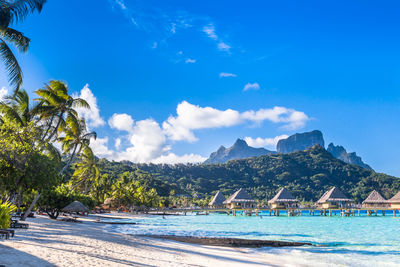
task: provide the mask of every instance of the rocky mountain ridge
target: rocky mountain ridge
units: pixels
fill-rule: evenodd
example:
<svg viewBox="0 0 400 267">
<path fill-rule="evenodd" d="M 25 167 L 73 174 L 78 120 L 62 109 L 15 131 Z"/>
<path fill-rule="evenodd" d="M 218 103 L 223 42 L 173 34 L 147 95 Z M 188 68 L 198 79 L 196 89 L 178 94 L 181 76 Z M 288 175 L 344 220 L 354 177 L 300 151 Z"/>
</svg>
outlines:
<svg viewBox="0 0 400 267">
<path fill-rule="evenodd" d="M 322 132 L 318 130 L 302 133 L 297 133 L 288 137 L 288 138 L 279 140 L 276 147 L 277 152 L 268 150 L 264 148 L 256 148 L 249 146 L 243 139 L 237 139 L 235 143 L 229 148 L 222 146 L 216 151 L 212 153 L 208 159 L 203 164 L 209 164 L 224 163 L 230 160 L 237 159 L 244 159 L 252 157 L 258 157 L 264 155 L 269 155 L 278 153 L 285 154 L 294 152 L 307 150 L 315 145 L 318 145 L 325 149 L 325 143 Z M 346 163 L 353 164 L 369 170 L 373 170 L 370 166 L 362 161 L 361 157 L 356 154 L 356 152 L 348 153 L 344 147 L 340 146 L 335 146 L 332 142 L 328 146 L 327 151 L 333 155 L 336 158 Z"/>
</svg>

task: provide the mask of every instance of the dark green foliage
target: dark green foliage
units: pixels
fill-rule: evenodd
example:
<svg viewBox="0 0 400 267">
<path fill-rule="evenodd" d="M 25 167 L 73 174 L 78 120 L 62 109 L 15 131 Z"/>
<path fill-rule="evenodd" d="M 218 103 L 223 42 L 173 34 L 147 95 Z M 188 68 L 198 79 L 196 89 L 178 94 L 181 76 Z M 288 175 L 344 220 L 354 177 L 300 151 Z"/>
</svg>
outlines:
<svg viewBox="0 0 400 267">
<path fill-rule="evenodd" d="M 75 200 L 79 201 L 90 209 L 93 209 L 95 205 L 95 200 L 89 196 L 74 192 L 70 192 L 68 188 L 64 186 L 60 186 L 43 192 L 37 203 L 39 209 L 44 211 L 48 214 L 51 219 L 57 219 L 62 209 Z"/>
<path fill-rule="evenodd" d="M 320 146 L 316 146 L 309 150 L 285 154 L 279 154 L 241 160 L 233 160 L 223 164 L 210 165 L 194 164 L 187 164 L 167 165 L 120 163 L 101 160 L 100 170 L 116 178 L 122 171 L 139 169 L 151 174 L 152 178 L 148 180 L 161 196 L 168 196 L 172 188 L 177 195 L 197 196 L 199 198 L 205 198 L 219 190 L 226 196 L 232 193 L 241 187 L 245 189 L 255 198 L 264 203 L 275 195 L 280 187 L 285 187 L 289 190 L 301 201 L 317 201 L 327 189 L 333 186 L 337 186 L 346 194 L 357 202 L 361 202 L 374 189 L 378 190 L 388 199 L 400 190 L 400 179 L 395 177 L 364 169 L 357 166 L 348 164 L 336 159 L 328 152 Z"/>
</svg>

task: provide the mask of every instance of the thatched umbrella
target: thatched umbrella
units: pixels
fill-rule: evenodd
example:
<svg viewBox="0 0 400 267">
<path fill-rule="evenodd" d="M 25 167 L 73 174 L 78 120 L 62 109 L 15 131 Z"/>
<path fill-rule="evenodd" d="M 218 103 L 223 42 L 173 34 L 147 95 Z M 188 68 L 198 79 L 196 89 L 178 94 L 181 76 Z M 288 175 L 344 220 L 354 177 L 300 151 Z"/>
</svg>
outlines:
<svg viewBox="0 0 400 267">
<path fill-rule="evenodd" d="M 78 201 L 74 201 L 62 209 L 62 211 L 69 212 L 87 212 L 90 210 L 87 207 L 80 202 Z"/>
</svg>

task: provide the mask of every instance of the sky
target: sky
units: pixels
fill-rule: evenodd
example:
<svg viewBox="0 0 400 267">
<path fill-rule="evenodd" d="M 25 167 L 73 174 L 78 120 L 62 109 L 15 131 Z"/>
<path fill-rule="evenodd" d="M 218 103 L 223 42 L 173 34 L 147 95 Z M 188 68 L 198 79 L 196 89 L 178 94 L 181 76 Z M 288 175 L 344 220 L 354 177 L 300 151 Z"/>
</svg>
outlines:
<svg viewBox="0 0 400 267">
<path fill-rule="evenodd" d="M 245 139 L 249 145 L 275 150 L 276 141 L 291 134 L 319 129 L 323 132 L 326 144 L 343 145 L 349 153 L 355 151 L 368 164 L 377 171 L 400 176 L 400 90 L 400 19 L 398 15 L 400 4 L 396 1 L 247 1 L 109 0 L 61 1 L 49 0 L 40 15 L 35 14 L 14 27 L 33 39 L 29 52 L 18 57 L 24 72 L 24 88 L 33 96 L 34 91 L 53 79 L 65 81 L 74 95 L 86 99 L 92 106 L 91 112 L 80 110 L 80 114 L 86 118 L 90 130 L 98 133 L 98 139 L 91 143 L 97 156 L 114 160 L 130 160 L 136 162 L 173 163 L 182 162 L 201 162 L 221 145 L 231 146 L 237 138 Z M 0 85 L 0 98 L 12 91 L 1 68 Z"/>
</svg>

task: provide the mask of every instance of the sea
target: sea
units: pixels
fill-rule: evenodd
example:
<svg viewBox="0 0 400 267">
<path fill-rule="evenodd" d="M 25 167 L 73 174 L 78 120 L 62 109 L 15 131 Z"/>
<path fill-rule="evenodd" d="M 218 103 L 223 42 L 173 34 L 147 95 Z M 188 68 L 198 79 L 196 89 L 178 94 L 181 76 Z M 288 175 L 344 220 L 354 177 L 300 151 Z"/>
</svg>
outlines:
<svg viewBox="0 0 400 267">
<path fill-rule="evenodd" d="M 132 225 L 106 225 L 104 230 L 133 235 L 166 235 L 212 237 L 226 237 L 254 239 L 311 242 L 313 246 L 273 248 L 268 247 L 251 249 L 250 251 L 267 257 L 288 266 L 400 266 L 400 217 L 393 217 L 392 212 L 387 212 L 385 217 L 378 213 L 378 216 L 367 216 L 366 212 L 359 216 L 343 217 L 338 214 L 334 216 L 312 216 L 305 212 L 302 216 L 290 217 L 283 213 L 279 216 L 270 216 L 266 213 L 260 213 L 261 216 L 248 216 L 239 214 L 235 216 L 224 214 L 197 215 L 189 212 L 186 216 L 182 215 L 159 216 L 153 215 L 145 216 L 132 220 L 138 224 Z"/>
</svg>

